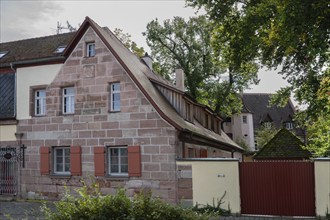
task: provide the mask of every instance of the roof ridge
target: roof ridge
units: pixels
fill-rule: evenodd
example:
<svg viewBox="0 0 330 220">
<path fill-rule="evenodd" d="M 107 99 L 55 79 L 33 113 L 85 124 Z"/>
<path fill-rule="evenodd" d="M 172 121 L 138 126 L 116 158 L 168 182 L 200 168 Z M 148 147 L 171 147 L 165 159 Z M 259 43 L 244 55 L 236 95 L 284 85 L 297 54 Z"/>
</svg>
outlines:
<svg viewBox="0 0 330 220">
<path fill-rule="evenodd" d="M 59 36 L 67 35 L 76 33 L 78 31 L 72 31 L 74 32 L 69 32 L 65 33 L 57 34 L 50 35 L 37 37 L 28 38 L 24 39 L 11 41 L 5 42 L 1 42 L 0 44 L 14 43 L 26 41 L 33 40 L 48 38 L 52 37 Z"/>
</svg>

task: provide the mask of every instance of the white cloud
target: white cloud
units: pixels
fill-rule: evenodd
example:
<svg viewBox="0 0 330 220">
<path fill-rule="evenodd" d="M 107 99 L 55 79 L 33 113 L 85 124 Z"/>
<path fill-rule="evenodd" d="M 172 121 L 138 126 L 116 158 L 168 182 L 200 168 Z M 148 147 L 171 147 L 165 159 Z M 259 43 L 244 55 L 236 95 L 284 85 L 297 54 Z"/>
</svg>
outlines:
<svg viewBox="0 0 330 220">
<path fill-rule="evenodd" d="M 0 28 L 0 42 L 4 42 L 28 38 L 51 34 L 51 27 L 45 30 L 44 24 L 52 19 L 52 17 L 61 11 L 61 6 L 56 2 L 43 0 L 41 1 L 6 1 L 0 0 L 0 21 L 1 19 Z M 56 22 L 54 22 L 54 30 L 56 27 Z"/>
</svg>

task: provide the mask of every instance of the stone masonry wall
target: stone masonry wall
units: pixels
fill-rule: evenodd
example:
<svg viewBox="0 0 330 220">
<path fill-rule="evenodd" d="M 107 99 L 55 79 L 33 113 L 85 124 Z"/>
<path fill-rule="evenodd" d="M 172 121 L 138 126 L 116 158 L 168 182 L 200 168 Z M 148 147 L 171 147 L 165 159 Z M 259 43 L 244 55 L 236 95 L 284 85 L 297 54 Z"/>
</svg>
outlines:
<svg viewBox="0 0 330 220">
<path fill-rule="evenodd" d="M 119 188 L 126 188 L 129 196 L 142 189 L 150 189 L 154 196 L 158 196 L 166 200 L 173 202 L 177 201 L 177 185 L 175 164 L 177 137 L 176 130 L 161 118 L 149 102 L 143 95 L 118 62 L 91 28 L 89 28 L 69 57 L 56 77 L 46 90 L 47 115 L 43 117 L 34 117 L 19 122 L 18 131 L 24 133 L 23 142 L 27 147 L 26 152 L 26 166 L 21 171 L 21 196 L 26 197 L 31 197 L 49 199 L 58 199 L 66 186 L 71 192 L 76 186 L 81 186 L 80 177 L 59 178 L 53 175 L 40 175 L 40 146 L 82 146 L 82 177 L 87 181 L 94 176 L 94 161 L 93 146 L 110 146 L 123 145 L 132 146 L 141 145 L 142 176 L 119 179 L 100 177 L 95 178 L 100 184 L 103 193 L 113 193 Z M 67 86 L 75 86 L 75 115 L 63 115 L 61 103 L 62 98 L 61 89 Z M 109 112 L 109 87 L 110 82 L 121 82 L 121 112 Z M 85 57 L 85 43 L 94 41 L 96 46 L 96 57 Z"/>
</svg>

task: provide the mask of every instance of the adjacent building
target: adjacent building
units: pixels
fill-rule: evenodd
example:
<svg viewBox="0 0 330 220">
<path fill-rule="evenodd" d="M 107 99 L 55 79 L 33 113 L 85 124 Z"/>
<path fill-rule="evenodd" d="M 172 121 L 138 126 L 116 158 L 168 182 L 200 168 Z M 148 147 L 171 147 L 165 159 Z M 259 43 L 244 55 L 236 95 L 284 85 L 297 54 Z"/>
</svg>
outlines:
<svg viewBox="0 0 330 220">
<path fill-rule="evenodd" d="M 244 93 L 241 95 L 243 106 L 242 110 L 240 114 L 235 114 L 231 117 L 224 120 L 223 125 L 223 129 L 227 135 L 233 139 L 237 143 L 245 143 L 250 149 L 252 151 L 258 150 L 259 146 L 255 138 L 256 131 L 263 126 L 267 128 L 274 127 L 277 129 L 285 128 L 296 133 L 299 137 L 304 138 L 304 133 L 302 129 L 297 129 L 293 121 L 293 118 L 296 111 L 290 99 L 285 107 L 271 106 L 269 102 L 272 94 L 262 93 Z"/>
</svg>

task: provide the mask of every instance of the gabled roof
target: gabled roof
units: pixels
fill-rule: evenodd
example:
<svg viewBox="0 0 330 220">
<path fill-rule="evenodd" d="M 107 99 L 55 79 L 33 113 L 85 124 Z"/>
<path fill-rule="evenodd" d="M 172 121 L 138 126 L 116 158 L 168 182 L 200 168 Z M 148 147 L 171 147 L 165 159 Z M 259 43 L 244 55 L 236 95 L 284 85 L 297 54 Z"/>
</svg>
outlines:
<svg viewBox="0 0 330 220">
<path fill-rule="evenodd" d="M 150 79 L 162 81 L 158 77 L 152 77 L 154 74 L 137 56 L 127 49 L 117 37 L 108 29 L 103 29 L 87 16 L 83 23 L 64 52 L 64 56 L 68 56 L 72 52 L 75 46 L 89 27 L 92 27 L 93 29 L 101 39 L 106 46 L 116 58 L 137 86 L 160 115 L 163 118 L 170 124 L 183 133 L 189 134 L 192 138 L 196 136 L 196 140 L 202 138 L 211 142 L 216 146 L 225 150 L 238 151 L 243 151 L 243 149 L 230 139 L 224 132 L 220 135 L 213 132 L 201 126 L 185 121 L 161 94 L 152 83 Z"/>
<path fill-rule="evenodd" d="M 305 145 L 304 144 L 300 139 L 287 129 L 283 128 L 258 152 L 256 154 L 253 158 L 257 160 L 264 159 L 300 159 L 309 158 L 313 155 L 309 152 L 301 147 Z"/>
<path fill-rule="evenodd" d="M 271 119 L 275 127 L 280 128 L 282 127 L 282 123 L 287 121 L 287 119 L 293 116 L 295 112 L 295 110 L 290 100 L 283 108 L 275 106 L 269 106 L 269 102 L 271 98 L 272 94 L 262 93 L 243 93 L 242 98 L 244 105 L 253 115 L 253 119 L 254 129 L 257 130 L 265 119 Z"/>
<path fill-rule="evenodd" d="M 71 40 L 74 35 L 74 31 L 70 33 L 67 33 L 37 38 L 28 39 L 10 42 L 0 43 L 0 51 L 8 51 L 8 53 L 0 59 L 0 67 L 10 67 L 10 64 L 17 65 L 23 65 L 35 63 L 39 64 L 45 62 L 64 62 L 64 58 L 62 53 L 54 53 L 56 49 L 60 46 L 66 46 Z"/>
</svg>

